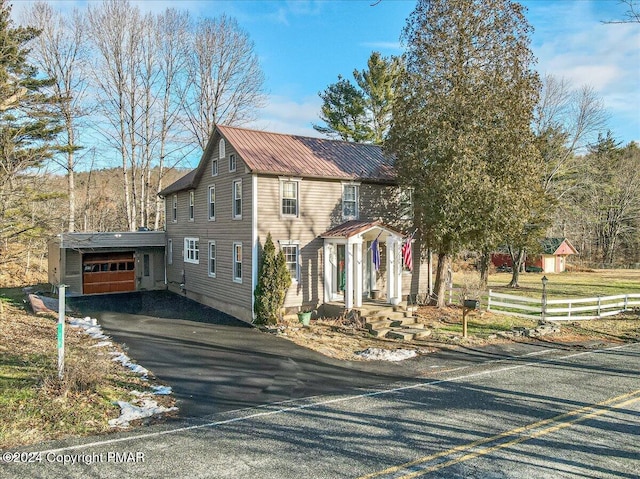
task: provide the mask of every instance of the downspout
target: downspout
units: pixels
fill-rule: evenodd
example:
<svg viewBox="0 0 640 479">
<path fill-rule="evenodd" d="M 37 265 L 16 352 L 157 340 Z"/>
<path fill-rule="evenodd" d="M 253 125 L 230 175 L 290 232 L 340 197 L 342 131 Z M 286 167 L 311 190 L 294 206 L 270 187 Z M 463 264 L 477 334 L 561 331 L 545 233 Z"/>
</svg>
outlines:
<svg viewBox="0 0 640 479">
<path fill-rule="evenodd" d="M 251 220 L 252 252 L 251 298 L 251 315 L 254 321 L 255 319 L 255 312 L 254 307 L 255 301 L 255 297 L 254 293 L 257 285 L 258 275 L 258 256 L 259 252 L 258 223 L 258 177 L 254 172 L 252 175 Z"/>
</svg>

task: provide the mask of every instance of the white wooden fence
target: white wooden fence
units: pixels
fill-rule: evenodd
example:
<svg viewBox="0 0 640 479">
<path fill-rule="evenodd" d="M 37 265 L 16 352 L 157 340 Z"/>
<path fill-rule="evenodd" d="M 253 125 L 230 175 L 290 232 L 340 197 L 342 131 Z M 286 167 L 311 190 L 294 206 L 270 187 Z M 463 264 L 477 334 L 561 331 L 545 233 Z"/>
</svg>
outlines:
<svg viewBox="0 0 640 479">
<path fill-rule="evenodd" d="M 552 321 L 561 320 L 585 320 L 601 318 L 611 316 L 640 307 L 640 293 L 625 294 L 602 297 L 567 299 L 549 299 L 525 297 L 489 291 L 487 310 L 531 319 L 543 319 Z"/>
</svg>

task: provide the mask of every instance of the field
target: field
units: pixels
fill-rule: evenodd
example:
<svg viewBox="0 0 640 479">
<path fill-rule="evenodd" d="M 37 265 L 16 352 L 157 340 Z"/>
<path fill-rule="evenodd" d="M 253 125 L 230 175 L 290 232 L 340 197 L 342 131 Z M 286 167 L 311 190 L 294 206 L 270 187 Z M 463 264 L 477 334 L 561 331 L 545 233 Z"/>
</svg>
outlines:
<svg viewBox="0 0 640 479">
<path fill-rule="evenodd" d="M 549 298 L 570 298 L 604 296 L 629 293 L 640 293 L 640 270 L 600 270 L 591 272 L 577 272 L 553 274 L 547 274 L 548 281 L 546 289 Z M 521 273 L 520 278 L 520 288 L 515 289 L 506 287 L 511 278 L 511 273 L 497 273 L 489 276 L 489 288 L 496 292 L 537 297 L 542 295 L 542 273 Z M 454 278 L 454 283 L 459 283 L 455 275 L 460 275 L 461 279 L 460 284 L 472 273 L 455 273 Z"/>
</svg>

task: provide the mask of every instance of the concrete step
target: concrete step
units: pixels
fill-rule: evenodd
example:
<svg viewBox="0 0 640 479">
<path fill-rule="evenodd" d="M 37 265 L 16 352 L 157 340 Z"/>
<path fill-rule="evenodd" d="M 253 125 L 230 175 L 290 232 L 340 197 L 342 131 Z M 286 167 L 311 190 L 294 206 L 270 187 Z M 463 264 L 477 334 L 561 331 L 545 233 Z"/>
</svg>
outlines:
<svg viewBox="0 0 640 479">
<path fill-rule="evenodd" d="M 377 320 L 379 321 L 375 321 L 369 322 L 370 321 L 365 322 L 365 327 L 371 331 L 371 330 L 383 328 L 388 328 L 392 325 L 390 320 Z"/>
<path fill-rule="evenodd" d="M 387 332 L 386 336 L 387 338 L 403 340 L 411 340 L 414 338 L 415 334 L 412 332 L 408 330 L 398 329 L 393 329 L 388 332 Z"/>
<path fill-rule="evenodd" d="M 399 327 L 403 329 L 418 329 L 422 330 L 425 329 L 425 324 L 421 323 L 412 322 L 410 323 L 405 323 L 399 326 L 397 326 L 393 324 L 389 325 L 392 327 Z"/>
<path fill-rule="evenodd" d="M 403 330 L 405 330 L 410 333 L 414 335 L 413 339 L 417 339 L 429 337 L 432 333 L 433 332 L 429 329 L 415 328 L 403 328 Z"/>
<path fill-rule="evenodd" d="M 386 337 L 386 335 L 392 330 L 389 328 L 380 328 L 378 329 L 374 329 L 370 330 L 370 334 L 375 337 Z"/>
<path fill-rule="evenodd" d="M 390 325 L 393 327 L 400 327 L 411 324 L 415 324 L 415 318 L 411 317 L 403 317 L 399 318 L 396 318 L 392 319 Z"/>
</svg>

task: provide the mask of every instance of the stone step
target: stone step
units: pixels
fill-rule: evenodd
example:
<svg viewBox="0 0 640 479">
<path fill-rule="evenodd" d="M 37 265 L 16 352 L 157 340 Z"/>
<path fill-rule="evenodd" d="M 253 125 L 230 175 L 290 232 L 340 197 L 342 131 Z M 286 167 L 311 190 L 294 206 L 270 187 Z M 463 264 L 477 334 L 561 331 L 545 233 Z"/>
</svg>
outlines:
<svg viewBox="0 0 640 479">
<path fill-rule="evenodd" d="M 391 319 L 391 321 L 390 325 L 393 327 L 400 327 L 411 324 L 415 324 L 415 318 L 411 317 L 403 317 L 399 318 Z"/>
<path fill-rule="evenodd" d="M 403 340 L 411 340 L 414 338 L 415 334 L 412 332 L 408 330 L 398 329 L 393 329 L 388 332 L 387 332 L 386 336 L 387 338 Z"/>
<path fill-rule="evenodd" d="M 421 323 L 412 322 L 410 323 L 405 323 L 401 325 L 397 326 L 392 323 L 390 326 L 393 327 L 399 327 L 403 329 L 425 329 L 425 324 Z"/>
<path fill-rule="evenodd" d="M 414 328 L 406 328 L 406 331 L 412 333 L 414 336 L 413 340 L 414 339 L 418 339 L 428 337 L 433 333 L 430 329 Z M 405 330 L 405 328 L 402 329 Z"/>
<path fill-rule="evenodd" d="M 375 337 L 386 337 L 386 335 L 392 330 L 389 328 L 380 328 L 378 329 L 374 329 L 370 330 L 370 334 Z"/>
<path fill-rule="evenodd" d="M 375 321 L 369 322 L 370 321 L 365 322 L 365 327 L 370 330 L 384 328 L 388 328 L 392 325 L 390 320 L 377 320 L 379 321 Z"/>
</svg>

